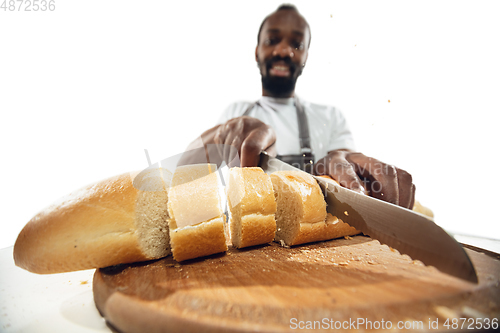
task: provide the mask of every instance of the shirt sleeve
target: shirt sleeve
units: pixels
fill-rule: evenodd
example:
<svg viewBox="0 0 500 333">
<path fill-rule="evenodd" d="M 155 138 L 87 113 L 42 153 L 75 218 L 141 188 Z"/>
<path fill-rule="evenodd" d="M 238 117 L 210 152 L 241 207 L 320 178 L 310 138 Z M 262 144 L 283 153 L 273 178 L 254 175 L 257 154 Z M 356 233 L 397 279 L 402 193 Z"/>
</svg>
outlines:
<svg viewBox="0 0 500 333">
<path fill-rule="evenodd" d="M 340 110 L 333 108 L 332 113 L 332 118 L 329 142 L 327 153 L 333 150 L 344 149 L 355 150 L 355 144 L 353 136 L 346 119 Z"/>
</svg>

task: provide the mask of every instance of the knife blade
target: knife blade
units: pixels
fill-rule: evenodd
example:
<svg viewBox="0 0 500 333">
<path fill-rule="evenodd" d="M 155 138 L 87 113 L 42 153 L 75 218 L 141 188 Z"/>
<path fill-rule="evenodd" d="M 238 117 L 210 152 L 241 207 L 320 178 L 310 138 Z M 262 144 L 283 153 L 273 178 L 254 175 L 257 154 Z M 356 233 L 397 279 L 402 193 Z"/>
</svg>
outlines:
<svg viewBox="0 0 500 333">
<path fill-rule="evenodd" d="M 478 283 L 478 279 L 473 265 L 463 247 L 451 236 L 429 218 L 405 208 L 352 191 L 324 178 L 313 176 L 318 182 L 324 193 L 328 212 L 374 239 L 395 249 L 401 253 L 409 255 L 413 259 L 421 260 L 424 264 L 433 266 L 443 272 L 474 283 Z M 264 151 L 260 157 L 259 166 L 267 173 L 278 171 L 303 171 L 268 155 Z"/>
</svg>

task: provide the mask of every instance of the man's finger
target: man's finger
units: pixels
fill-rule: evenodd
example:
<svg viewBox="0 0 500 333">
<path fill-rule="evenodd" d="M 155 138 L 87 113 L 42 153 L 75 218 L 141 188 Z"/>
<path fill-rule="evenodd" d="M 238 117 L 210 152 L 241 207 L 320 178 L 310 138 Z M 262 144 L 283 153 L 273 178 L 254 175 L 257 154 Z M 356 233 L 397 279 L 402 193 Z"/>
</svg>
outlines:
<svg viewBox="0 0 500 333">
<path fill-rule="evenodd" d="M 362 184 L 353 167 L 348 161 L 343 158 L 336 159 L 332 159 L 328 165 L 328 174 L 342 186 L 360 193 L 364 193 L 364 189 Z"/>
<path fill-rule="evenodd" d="M 348 156 L 347 160 L 356 166 L 356 172 L 361 176 L 367 180 L 368 190 L 372 197 L 395 204 L 399 204 L 399 189 L 396 168 L 393 166 L 382 162 L 378 160 L 364 155 L 360 153 L 353 153 Z"/>
<path fill-rule="evenodd" d="M 250 167 L 257 166 L 259 162 L 260 158 L 260 153 L 264 150 L 272 145 L 276 141 L 276 137 L 273 130 L 270 127 L 254 129 L 245 139 L 242 143 L 241 148 L 241 155 L 240 155 L 242 167 Z"/>
<path fill-rule="evenodd" d="M 222 124 L 216 131 L 213 140 L 216 145 L 217 149 L 217 151 L 220 157 L 223 158 L 224 154 L 224 143 L 226 134 L 227 134 L 225 130 L 226 126 L 226 124 Z"/>
<path fill-rule="evenodd" d="M 372 196 L 378 199 L 389 202 L 394 204 L 399 205 L 399 189 L 397 175 L 395 166 L 390 165 L 386 165 L 382 168 L 382 172 L 375 172 L 372 174 L 373 180 L 370 185 L 371 187 Z"/>
<path fill-rule="evenodd" d="M 265 150 L 268 154 L 269 155 L 272 157 L 276 157 L 277 156 L 276 147 L 276 143 L 274 143 L 276 142 L 272 143 L 269 147 L 265 148 Z"/>
<path fill-rule="evenodd" d="M 416 187 L 412 182 L 410 191 L 411 195 L 411 198 L 407 208 L 411 210 L 413 209 L 415 202 L 415 197 Z"/>
<path fill-rule="evenodd" d="M 229 158 L 230 152 L 233 147 L 231 146 L 233 143 L 237 143 L 237 139 L 238 135 L 236 132 L 232 131 L 228 133 L 224 141 L 224 143 L 222 147 L 223 151 L 223 155 L 222 156 L 223 160 L 227 163 Z M 234 147 L 237 149 L 241 148 L 238 146 L 239 147 Z"/>
<path fill-rule="evenodd" d="M 254 141 L 248 140 L 248 137 L 247 139 L 243 141 L 241 148 L 241 166 L 244 167 L 253 167 L 258 165 L 260 152 L 260 145 Z"/>
<path fill-rule="evenodd" d="M 396 168 L 398 184 L 399 194 L 399 205 L 408 209 L 412 209 L 414 200 L 415 187 L 412 182 L 412 177 L 409 173 L 402 169 Z"/>
<path fill-rule="evenodd" d="M 227 165 L 236 166 L 230 163 L 238 156 L 242 144 L 242 140 L 240 136 L 236 136 L 230 145 L 227 146 L 228 150 L 228 154 L 227 156 L 226 163 Z"/>
</svg>

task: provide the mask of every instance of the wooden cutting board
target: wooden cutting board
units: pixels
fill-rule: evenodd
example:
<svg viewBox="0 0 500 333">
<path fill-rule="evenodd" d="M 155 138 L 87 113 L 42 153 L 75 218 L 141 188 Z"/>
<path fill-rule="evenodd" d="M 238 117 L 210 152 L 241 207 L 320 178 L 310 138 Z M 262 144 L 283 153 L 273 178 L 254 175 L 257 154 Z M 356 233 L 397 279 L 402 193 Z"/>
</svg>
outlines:
<svg viewBox="0 0 500 333">
<path fill-rule="evenodd" d="M 123 265 L 97 270 L 94 276 L 94 299 L 100 312 L 113 327 L 122 332 L 251 332 L 318 331 L 322 328 L 331 331 L 358 330 L 398 331 L 398 327 L 438 331 L 450 331 L 454 323 L 465 328 L 479 318 L 483 325 L 500 316 L 500 262 L 497 256 L 466 249 L 478 273 L 479 284 L 474 284 L 443 274 L 433 267 L 429 267 L 367 237 L 356 237 L 287 248 L 274 244 L 242 250 L 230 249 L 227 254 L 216 255 L 180 264 L 170 258 L 137 264 Z"/>
</svg>

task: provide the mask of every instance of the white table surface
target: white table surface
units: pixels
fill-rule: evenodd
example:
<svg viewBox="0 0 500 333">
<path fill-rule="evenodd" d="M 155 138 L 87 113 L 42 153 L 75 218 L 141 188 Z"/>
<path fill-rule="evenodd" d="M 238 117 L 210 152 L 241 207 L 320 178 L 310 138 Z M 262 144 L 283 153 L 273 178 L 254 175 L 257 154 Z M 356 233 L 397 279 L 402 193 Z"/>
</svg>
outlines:
<svg viewBox="0 0 500 333">
<path fill-rule="evenodd" d="M 0 250 L 0 332 L 59 332 L 84 333 L 91 332 L 111 332 L 98 312 L 95 306 L 92 293 L 92 281 L 94 270 L 88 270 L 68 273 L 45 275 L 31 273 L 15 266 L 13 259 L 13 247 L 8 247 Z"/>
<path fill-rule="evenodd" d="M 94 303 L 92 291 L 92 279 L 95 270 L 89 270 L 59 274 L 41 275 L 31 273 L 15 266 L 13 259 L 13 247 L 9 247 L 0 250 L 0 332 L 70 332 L 74 333 L 101 332 L 111 332 L 98 312 Z M 500 253 L 500 240 L 495 240 L 463 235 L 454 235 L 459 242 L 471 245 L 494 252 Z"/>
</svg>

